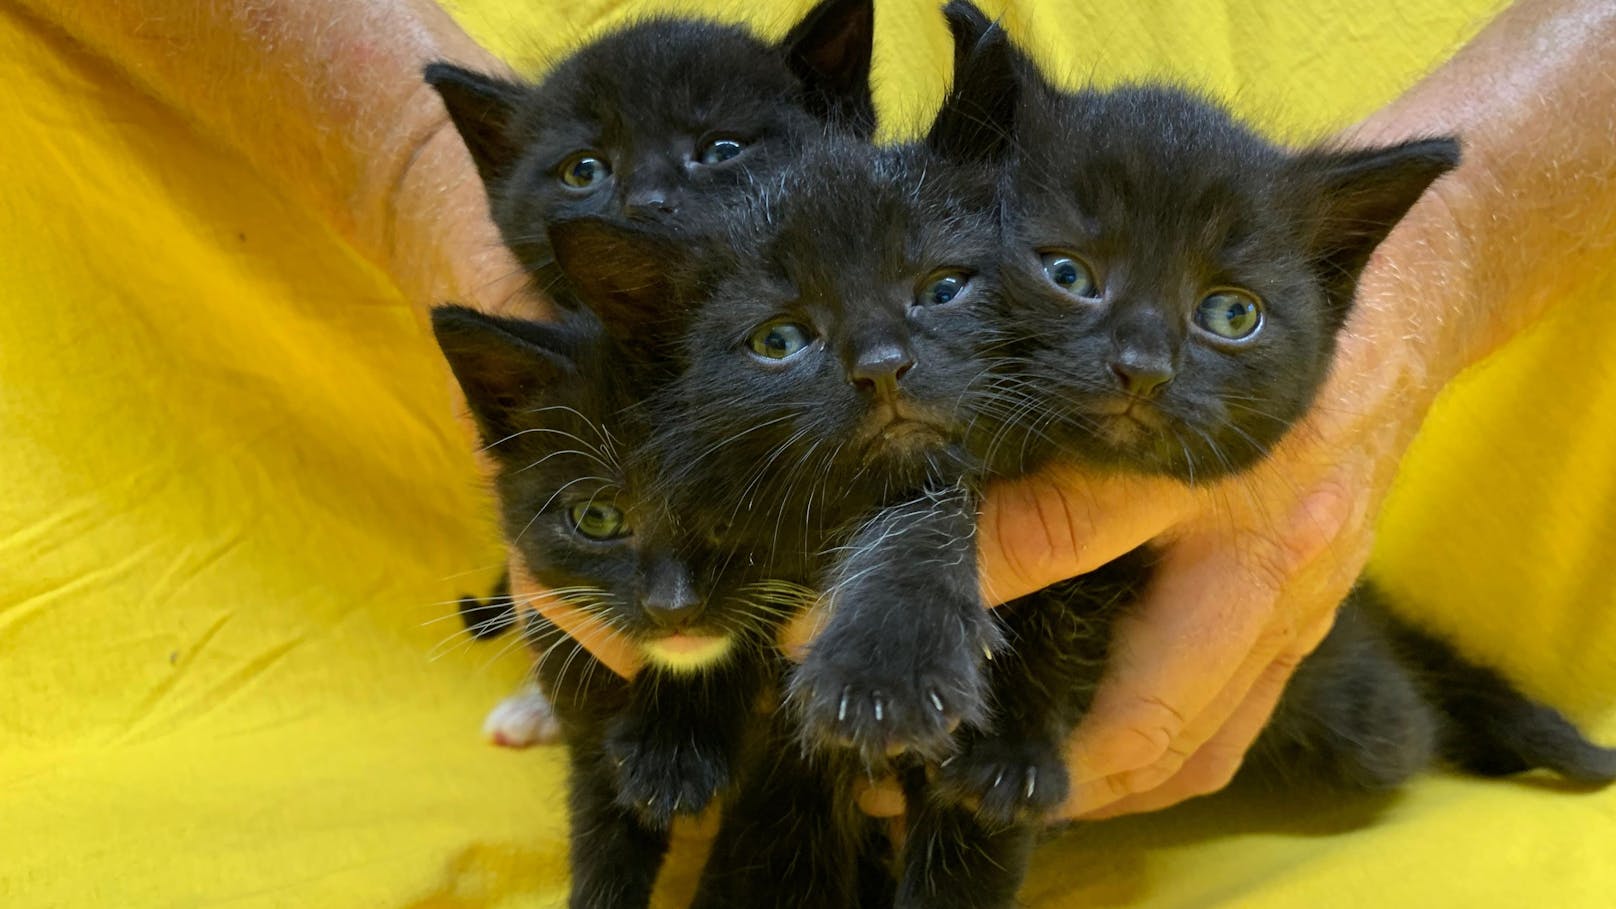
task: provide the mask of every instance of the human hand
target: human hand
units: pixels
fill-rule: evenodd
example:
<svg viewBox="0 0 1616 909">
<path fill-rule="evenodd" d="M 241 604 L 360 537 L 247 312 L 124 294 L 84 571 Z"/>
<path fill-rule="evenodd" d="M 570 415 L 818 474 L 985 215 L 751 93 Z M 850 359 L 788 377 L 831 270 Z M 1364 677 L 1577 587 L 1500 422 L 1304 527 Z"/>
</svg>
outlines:
<svg viewBox="0 0 1616 909">
<path fill-rule="evenodd" d="M 1454 262 L 1448 209 L 1438 197 L 1417 205 L 1362 280 L 1357 306 L 1340 343 L 1335 369 L 1309 412 L 1264 461 L 1243 473 L 1194 489 L 1175 480 L 1057 467 L 990 490 L 977 531 L 985 600 L 1003 602 L 1092 570 L 1148 542 L 1159 558 L 1144 596 L 1115 624 L 1111 658 L 1090 710 L 1068 746 L 1073 791 L 1057 818 L 1096 818 L 1154 809 L 1222 788 L 1271 714 L 1295 666 L 1317 646 L 1370 555 L 1374 516 L 1435 391 L 1406 306 L 1454 303 L 1411 294 L 1407 278 L 1438 250 Z M 1448 295 L 1463 295 L 1463 284 L 1454 284 Z M 798 622 L 799 637 L 813 622 Z"/>
</svg>

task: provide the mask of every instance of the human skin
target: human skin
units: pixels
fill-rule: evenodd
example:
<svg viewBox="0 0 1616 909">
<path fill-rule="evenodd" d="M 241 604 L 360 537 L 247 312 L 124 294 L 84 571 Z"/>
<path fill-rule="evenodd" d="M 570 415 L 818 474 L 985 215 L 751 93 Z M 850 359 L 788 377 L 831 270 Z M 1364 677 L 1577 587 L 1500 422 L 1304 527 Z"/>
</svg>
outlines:
<svg viewBox="0 0 1616 909">
<path fill-rule="evenodd" d="M 1448 63 L 1344 137 L 1348 143 L 1374 144 L 1441 132 L 1463 136 L 1465 162 L 1436 186 L 1387 240 L 1365 273 L 1332 376 L 1309 414 L 1264 463 L 1243 476 L 1194 491 L 1168 480 L 1094 475 L 1066 466 L 992 489 L 978 528 L 985 594 L 996 603 L 1096 567 L 1148 541 L 1161 549 L 1162 563 L 1145 599 L 1118 630 L 1115 658 L 1070 751 L 1076 785 L 1064 816 L 1095 817 L 1149 810 L 1220 788 L 1232 776 L 1295 666 L 1323 638 L 1335 608 L 1368 559 L 1376 515 L 1402 455 L 1441 386 L 1601 273 L 1616 250 L 1616 8 L 1602 0 L 1522 0 L 1501 14 Z M 320 214 L 421 309 L 449 299 L 497 312 L 543 318 L 549 309 L 529 291 L 489 220 L 481 184 L 438 99 L 418 77 L 423 64 L 441 58 L 498 73 L 503 68 L 428 0 L 346 2 L 127 0 L 67 4 L 19 0 L 115 64 Z M 639 667 L 633 652 L 554 601 L 513 561 L 513 592 L 581 639 L 609 667 L 626 676 Z M 861 799 L 867 810 L 890 814 L 898 802 L 878 786 Z M 794 626 L 786 644 L 798 646 L 811 618 Z"/>
</svg>

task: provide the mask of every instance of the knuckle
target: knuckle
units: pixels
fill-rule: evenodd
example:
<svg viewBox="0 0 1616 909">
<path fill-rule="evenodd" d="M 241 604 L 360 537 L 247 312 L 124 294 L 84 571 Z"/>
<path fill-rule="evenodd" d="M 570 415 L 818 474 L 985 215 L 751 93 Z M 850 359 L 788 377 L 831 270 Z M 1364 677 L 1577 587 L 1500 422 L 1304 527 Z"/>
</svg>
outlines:
<svg viewBox="0 0 1616 909">
<path fill-rule="evenodd" d="M 1121 785 L 1128 794 L 1139 794 L 1156 789 L 1179 775 L 1184 769 L 1190 755 L 1180 748 L 1169 746 L 1166 752 L 1154 764 L 1128 774 Z"/>
<path fill-rule="evenodd" d="M 1186 791 L 1195 796 L 1211 794 L 1222 790 L 1234 779 L 1243 763 L 1244 757 L 1243 753 L 1223 747 L 1211 747 L 1196 755 L 1196 759 L 1186 764 L 1179 776 Z"/>
<path fill-rule="evenodd" d="M 1052 482 L 1043 481 L 1017 486 L 1014 492 L 1007 492 L 996 513 L 995 535 L 1007 568 L 1029 580 L 1040 580 L 1064 565 L 1075 562 L 1080 554 L 1082 534 L 1060 487 Z"/>
</svg>

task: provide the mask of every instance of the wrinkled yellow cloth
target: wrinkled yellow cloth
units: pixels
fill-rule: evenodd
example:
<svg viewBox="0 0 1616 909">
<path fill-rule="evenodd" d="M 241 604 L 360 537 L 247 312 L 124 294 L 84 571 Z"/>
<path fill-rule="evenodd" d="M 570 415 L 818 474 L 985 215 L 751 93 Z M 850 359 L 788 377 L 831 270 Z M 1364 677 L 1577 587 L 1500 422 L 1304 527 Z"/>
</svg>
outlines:
<svg viewBox="0 0 1616 909">
<path fill-rule="evenodd" d="M 502 555 L 469 447 L 452 416 L 446 374 L 417 315 L 325 227 L 188 124 L 45 25 L 0 3 L 0 562 L 0 907 L 561 907 L 565 891 L 564 778 L 558 750 L 502 751 L 480 741 L 481 717 L 523 674 L 523 655 L 455 640 L 454 597 L 490 585 Z M 1591 723 L 1616 696 L 1616 286 L 1573 300 L 1452 390 L 1416 448 L 1385 523 L 1377 567 L 1414 610 Z M 1384 802 L 1245 797 L 1206 800 L 1160 815 L 1077 828 L 1044 848 L 1023 896 L 1030 907 L 1606 907 L 1616 904 L 1616 793 L 1568 793 L 1542 781 L 1482 782 L 1435 776 Z M 1112 4 L 1039 1 L 1013 13 L 1011 28 L 1075 80 L 1165 73 L 1217 92 L 1283 135 L 1306 137 L 1346 124 L 1393 97 L 1485 23 L 1494 0 L 1395 0 Z M 929 116 L 946 78 L 946 35 L 928 0 L 881 0 L 877 65 L 881 104 L 900 134 Z M 477 37 L 531 67 L 631 12 L 619 2 L 463 1 L 453 10 Z M 693 877 L 697 854 L 677 852 L 658 907 L 678 906 Z M 805 3 L 735 11 L 777 36 Z"/>
</svg>

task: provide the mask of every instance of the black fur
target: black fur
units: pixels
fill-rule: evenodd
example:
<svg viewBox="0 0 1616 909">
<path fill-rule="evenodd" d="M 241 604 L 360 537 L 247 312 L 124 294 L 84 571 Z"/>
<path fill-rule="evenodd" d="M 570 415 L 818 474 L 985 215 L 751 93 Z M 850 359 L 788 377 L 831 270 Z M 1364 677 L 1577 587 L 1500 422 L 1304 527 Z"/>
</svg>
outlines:
<svg viewBox="0 0 1616 909">
<path fill-rule="evenodd" d="M 646 428 L 636 404 L 638 373 L 591 321 L 578 314 L 557 325 L 502 319 L 455 306 L 433 311 L 434 333 L 464 392 L 494 462 L 505 534 L 535 577 L 553 595 L 645 651 L 648 665 L 629 683 L 614 675 L 556 627 L 533 614 L 525 631 L 538 656 L 536 674 L 561 723 L 572 765 L 573 905 L 576 909 L 645 906 L 674 815 L 694 815 L 732 788 L 753 710 L 778 670 L 770 654 L 777 621 L 800 604 L 798 590 L 732 570 L 644 490 L 651 470 L 630 455 Z M 669 665 L 666 649 L 680 640 L 728 641 L 725 655 L 689 669 Z M 621 532 L 603 532 L 602 514 L 621 521 Z"/>
<path fill-rule="evenodd" d="M 993 25 L 958 3 L 948 13 L 960 46 L 955 89 L 926 144 L 882 151 L 832 133 L 717 216 L 692 216 L 677 236 L 645 222 L 546 213 L 544 237 L 604 333 L 482 320 L 483 348 L 468 345 L 464 313 L 439 313 L 439 336 L 500 459 L 507 532 L 549 585 L 589 582 L 620 595 L 609 612 L 633 640 L 652 640 L 648 605 L 671 572 L 707 606 L 702 621 L 745 642 L 727 662 L 653 686 L 589 672 L 568 683 L 567 665 L 593 665 L 576 645 L 540 621 L 534 634 L 567 658 L 540 661 L 574 754 L 574 906 L 643 905 L 671 815 L 727 793 L 722 829 L 701 885 L 697 907 L 896 905 L 901 909 L 1012 906 L 1040 819 L 1070 791 L 1061 754 L 1105 664 L 1112 623 L 1150 581 L 1148 549 L 986 614 L 977 595 L 974 519 L 981 482 L 1061 458 L 1192 481 L 1239 472 L 1261 459 L 1305 409 L 1323 380 L 1361 268 L 1381 239 L 1458 152 L 1443 138 L 1362 152 L 1290 152 L 1267 142 L 1203 99 L 1157 86 L 1065 95 L 1048 86 Z M 1362 585 L 1317 653 L 1303 664 L 1249 766 L 1359 790 L 1394 786 L 1440 757 L 1470 771 L 1500 774 L 1543 765 L 1579 779 L 1608 780 L 1616 755 L 1585 742 L 1563 718 L 1391 617 Z M 559 493 L 576 497 L 600 466 L 543 438 L 559 430 L 578 440 L 605 427 L 632 452 L 606 472 L 636 532 L 611 560 L 586 560 L 562 537 L 525 541 Z M 792 709 L 753 723 L 782 669 L 767 643 L 779 610 L 747 613 L 755 577 L 822 588 L 831 619 L 786 687 Z M 911 801 L 910 834 L 894 895 L 869 824 L 851 810 L 850 783 L 865 767 L 897 768 Z M 1207 291 L 1232 287 L 1261 299 L 1263 326 L 1246 341 L 1218 340 L 1194 322 Z M 1077 295 L 1051 281 L 1045 267 L 1064 256 L 1093 271 L 1093 292 Z M 946 276 L 960 278 L 951 300 L 927 297 Z"/>
<path fill-rule="evenodd" d="M 604 216 L 620 223 L 679 225 L 693 212 L 717 211 L 740 190 L 785 164 L 801 141 L 828 128 L 866 136 L 874 129 L 874 114 L 869 85 L 874 6 L 867 0 L 825 0 L 779 43 L 770 46 L 739 26 L 686 18 L 652 17 L 600 38 L 564 59 L 536 84 L 517 83 L 441 62 L 427 65 L 423 76 L 440 94 L 487 187 L 494 222 L 523 266 L 548 290 L 556 279 L 545 227 L 555 219 L 587 215 Z M 583 156 L 603 162 L 598 181 L 570 186 L 564 178 Z M 718 160 L 704 157 L 723 141 L 738 143 L 734 156 Z"/>
<path fill-rule="evenodd" d="M 1057 458 L 1195 482 L 1244 470 L 1262 458 L 1305 410 L 1322 384 L 1361 271 L 1374 249 L 1433 180 L 1458 162 L 1458 142 L 1438 137 L 1379 149 L 1286 151 L 1244 128 L 1216 103 L 1158 85 L 1065 95 L 1013 57 L 996 65 L 1022 80 L 1013 122 L 1001 126 L 1015 137 L 1002 266 L 1006 303 L 994 324 L 993 381 L 968 446 L 992 474 L 1016 475 Z M 1616 751 L 1591 745 L 1559 714 L 1524 697 L 1495 673 L 1468 663 L 1447 645 L 1396 620 L 1366 583 L 1346 600 L 1331 634 L 1300 667 L 1252 755 L 1246 771 L 1362 791 L 1396 786 L 1440 759 L 1472 772 L 1501 774 L 1542 766 L 1579 780 L 1609 781 L 1616 773 Z M 1025 854 L 1019 846 L 1069 790 L 1061 748 L 1087 707 L 1105 661 L 1112 623 L 1149 584 L 1152 555 L 1140 550 L 1099 570 L 1006 605 L 1000 610 L 1012 648 L 991 666 L 996 715 L 992 729 L 964 728 L 920 811 L 968 833 L 967 815 L 1008 845 L 961 851 L 961 873 L 995 882 L 991 897 L 960 897 L 946 878 L 914 906 L 1010 906 L 1003 868 Z M 1258 329 L 1239 341 L 1220 337 L 1196 318 L 1203 299 L 1228 287 L 1254 294 L 1263 309 Z M 1090 273 L 1072 291 L 1062 261 Z"/>
<path fill-rule="evenodd" d="M 656 486 L 690 529 L 766 566 L 768 575 L 825 587 L 834 619 L 790 682 L 795 710 L 778 717 L 772 737 L 812 746 L 803 756 L 770 756 L 748 769 L 722 828 L 716 855 L 702 890 L 713 905 L 750 905 L 775 888 L 782 873 L 824 881 L 826 905 L 846 905 L 847 887 L 880 890 L 885 874 L 852 874 L 841 857 L 859 854 L 861 867 L 872 867 L 867 825 L 850 812 L 847 779 L 897 744 L 941 753 L 954 721 L 983 722 L 980 662 L 999 640 L 977 592 L 972 532 L 977 494 L 959 482 L 970 466 L 954 443 L 966 434 L 955 404 L 978 377 L 978 327 L 995 307 L 1000 172 L 988 148 L 962 149 L 945 113 L 931 143 L 883 151 L 833 135 L 803 150 L 799 160 L 745 209 L 732 212 L 728 237 L 694 229 L 680 241 L 602 218 L 558 220 L 549 231 L 568 283 L 637 365 L 667 382 L 645 407 L 658 425 L 649 460 L 663 467 Z M 801 355 L 774 362 L 750 349 L 758 329 L 784 320 L 800 331 Z M 763 840 L 748 832 L 788 811 L 803 818 L 802 842 Z M 951 814 L 918 821 L 916 842 L 977 842 L 935 832 L 976 822 Z M 937 295 L 937 278 L 958 276 L 946 301 Z M 929 857 L 904 862 L 924 878 Z"/>
</svg>

